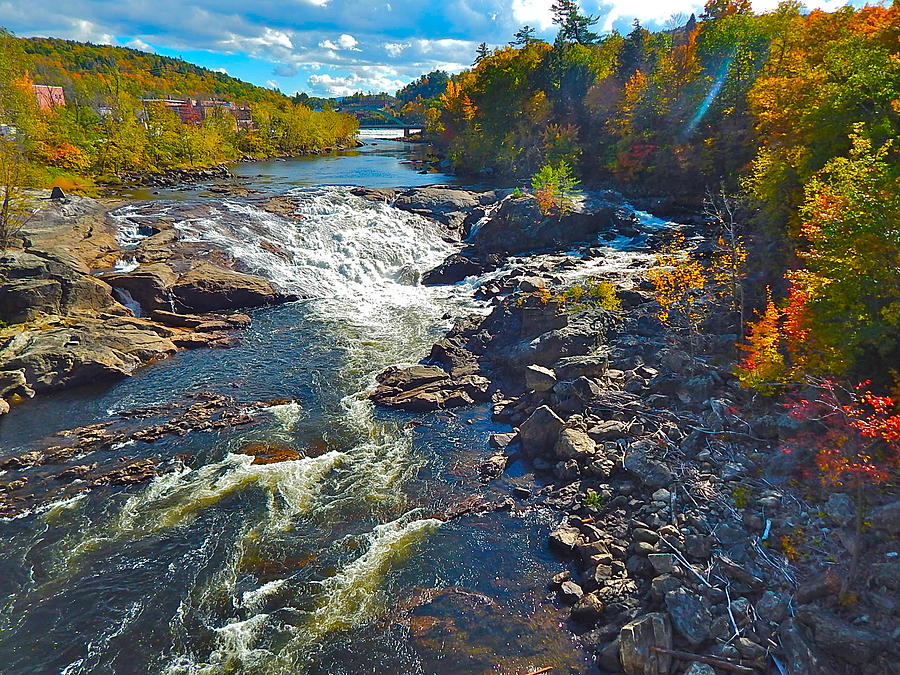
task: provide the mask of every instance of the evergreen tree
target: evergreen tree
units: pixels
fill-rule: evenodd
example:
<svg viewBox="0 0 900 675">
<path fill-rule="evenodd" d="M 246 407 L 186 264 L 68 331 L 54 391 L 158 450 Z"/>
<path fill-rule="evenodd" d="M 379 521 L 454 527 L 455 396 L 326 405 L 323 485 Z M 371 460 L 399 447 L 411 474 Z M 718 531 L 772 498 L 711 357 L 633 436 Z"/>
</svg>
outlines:
<svg viewBox="0 0 900 675">
<path fill-rule="evenodd" d="M 618 57 L 617 74 L 620 80 L 627 81 L 637 70 L 641 69 L 645 59 L 645 44 L 648 33 L 641 25 L 638 19 L 635 19 L 633 23 L 634 28 L 627 36 L 624 40 Z"/>
<path fill-rule="evenodd" d="M 490 50 L 486 43 L 482 42 L 477 48 L 476 52 L 476 56 L 473 65 L 477 65 L 482 61 L 490 56 Z"/>
<path fill-rule="evenodd" d="M 554 12 L 553 23 L 559 25 L 560 29 L 556 39 L 556 46 L 566 43 L 591 44 L 597 40 L 599 36 L 590 30 L 590 27 L 598 23 L 599 17 L 582 14 L 576 0 L 557 0 L 550 9 Z"/>
<path fill-rule="evenodd" d="M 509 44 L 512 46 L 524 46 L 532 42 L 538 41 L 534 36 L 535 34 L 535 28 L 526 25 L 514 34 L 514 39 Z"/>
</svg>

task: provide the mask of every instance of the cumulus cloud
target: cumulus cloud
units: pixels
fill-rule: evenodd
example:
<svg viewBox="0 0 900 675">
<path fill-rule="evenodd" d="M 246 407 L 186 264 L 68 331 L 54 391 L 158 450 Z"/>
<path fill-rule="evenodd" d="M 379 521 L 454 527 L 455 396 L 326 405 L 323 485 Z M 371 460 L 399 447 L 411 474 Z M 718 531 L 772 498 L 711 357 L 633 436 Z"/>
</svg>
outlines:
<svg viewBox="0 0 900 675">
<path fill-rule="evenodd" d="M 154 53 L 155 49 L 151 45 L 147 43 L 142 40 L 135 38 L 125 43 L 124 46 L 133 49 L 146 52 Z"/>
<path fill-rule="evenodd" d="M 389 56 L 396 58 L 398 56 L 406 49 L 411 45 L 408 43 L 385 43 L 384 47 Z"/>
<path fill-rule="evenodd" d="M 362 51 L 356 47 L 359 44 L 356 38 L 348 34 L 343 34 L 335 41 L 328 39 L 319 43 L 319 46 L 325 49 L 336 51 L 346 50 L 353 51 Z"/>
<path fill-rule="evenodd" d="M 549 0 L 512 0 L 511 10 L 514 17 L 519 24 L 524 25 L 528 25 L 545 30 L 552 26 L 552 13 L 551 8 L 552 2 Z"/>
</svg>

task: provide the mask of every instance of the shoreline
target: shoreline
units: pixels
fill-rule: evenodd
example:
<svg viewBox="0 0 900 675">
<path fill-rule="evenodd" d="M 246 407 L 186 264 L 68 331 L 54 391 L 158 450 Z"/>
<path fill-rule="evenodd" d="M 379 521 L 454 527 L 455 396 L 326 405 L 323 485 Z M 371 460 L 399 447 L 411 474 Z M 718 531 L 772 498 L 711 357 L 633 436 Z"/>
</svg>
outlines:
<svg viewBox="0 0 900 675">
<path fill-rule="evenodd" d="M 890 615 L 868 605 L 869 626 L 851 623 L 848 609 L 836 606 L 819 564 L 788 561 L 774 547 L 801 523 L 840 530 L 848 520 L 846 504 L 816 512 L 788 483 L 795 466 L 779 453 L 780 444 L 797 429 L 775 405 L 752 403 L 730 373 L 735 336 L 724 323 L 703 332 L 698 347 L 687 348 L 659 322 L 645 272 L 665 231 L 647 226 L 624 208 L 625 198 L 609 191 L 589 194 L 585 211 L 560 220 L 541 218 L 529 198 L 515 198 L 505 190 L 481 193 L 442 185 L 407 189 L 353 188 L 351 193 L 432 219 L 464 247 L 424 277 L 428 285 L 445 285 L 490 272 L 475 296 L 494 305 L 490 315 L 459 319 L 418 366 L 384 370 L 372 395 L 376 405 L 420 413 L 490 401 L 493 421 L 513 428 L 484 439 L 485 453 L 475 469 L 482 481 L 494 481 L 514 466 L 522 478 L 512 483 L 505 498 L 486 502 L 477 488 L 446 517 L 457 518 L 503 510 L 522 516 L 536 509 L 556 514 L 546 542 L 559 556 L 560 572 L 547 580 L 551 602 L 570 609 L 566 626 L 606 671 L 663 675 L 677 661 L 693 675 L 710 675 L 704 664 L 770 673 L 776 660 L 797 672 L 816 672 L 825 656 L 837 658 L 819 634 L 834 635 L 873 662 L 891 657 L 883 623 Z M 26 247 L 2 257 L 14 290 L 30 299 L 35 313 L 15 336 L 6 329 L 0 359 L 22 368 L 0 367 L 1 393 L 13 402 L 100 379 L 122 377 L 181 349 L 230 346 L 252 319 L 236 310 L 290 300 L 261 278 L 243 274 L 214 245 L 180 243 L 171 223 L 155 222 L 127 252 L 119 244 L 108 212 L 123 202 L 75 199 L 64 205 L 51 205 L 39 231 L 26 233 Z M 126 438 L 150 439 L 191 429 L 218 429 L 250 424 L 233 399 L 190 401 L 149 429 L 83 427 L 70 431 L 75 444 L 3 459 L 4 471 L 63 464 L 83 450 L 112 449 Z M 138 485 L 178 464 L 128 461 L 123 467 L 67 465 L 53 480 L 86 479 L 86 485 Z M 591 276 L 614 285 L 621 308 L 571 307 L 563 291 Z M 0 485 L 0 516 L 13 517 L 36 507 L 15 479 Z M 120 258 L 133 253 L 138 269 L 96 275 L 96 264 Z M 619 261 L 603 241 L 634 242 L 640 256 Z M 150 320 L 129 315 L 116 288 L 148 310 Z M 891 540 L 876 528 L 866 541 L 881 554 Z M 686 225 L 668 224 L 694 237 L 709 237 L 698 220 Z M 841 555 L 841 539 L 826 544 L 830 555 Z M 68 363 L 67 370 L 39 369 L 40 364 Z M 275 196 L 266 202 L 273 213 L 284 207 Z M 286 400 L 244 404 L 277 406 Z M 574 275 L 579 269 L 600 271 L 593 275 Z M 81 353 L 73 362 L 59 357 Z"/>
</svg>

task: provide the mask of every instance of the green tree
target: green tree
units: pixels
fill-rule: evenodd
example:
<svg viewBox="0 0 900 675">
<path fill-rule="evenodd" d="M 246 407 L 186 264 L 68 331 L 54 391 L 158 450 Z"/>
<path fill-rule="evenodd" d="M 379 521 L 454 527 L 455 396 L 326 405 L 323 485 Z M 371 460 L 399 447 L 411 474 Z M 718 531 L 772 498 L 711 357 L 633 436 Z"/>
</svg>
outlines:
<svg viewBox="0 0 900 675">
<path fill-rule="evenodd" d="M 514 39 L 509 43 L 511 46 L 520 47 L 538 40 L 535 36 L 535 30 L 532 26 L 525 25 L 514 34 Z"/>
<path fill-rule="evenodd" d="M 581 13 L 580 9 L 576 0 L 556 0 L 551 8 L 553 15 L 553 23 L 560 26 L 559 32 L 556 39 L 556 44 L 559 45 L 572 42 L 585 45 L 595 42 L 600 37 L 589 29 L 598 23 L 599 17 Z"/>
</svg>

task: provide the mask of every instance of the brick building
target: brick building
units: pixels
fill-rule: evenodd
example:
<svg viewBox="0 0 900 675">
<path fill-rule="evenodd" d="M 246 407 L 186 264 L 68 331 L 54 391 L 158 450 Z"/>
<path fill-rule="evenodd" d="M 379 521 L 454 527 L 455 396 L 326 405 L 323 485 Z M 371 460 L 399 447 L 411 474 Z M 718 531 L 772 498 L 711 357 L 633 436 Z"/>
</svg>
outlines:
<svg viewBox="0 0 900 675">
<path fill-rule="evenodd" d="M 220 109 L 232 115 L 235 119 L 238 127 L 248 129 L 253 128 L 253 123 L 249 106 L 242 106 L 226 101 L 212 100 L 163 98 L 165 99 L 143 99 L 143 103 L 160 103 L 170 109 L 178 115 L 183 124 L 200 124 L 206 119 L 212 109 Z"/>
</svg>

